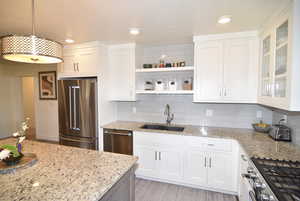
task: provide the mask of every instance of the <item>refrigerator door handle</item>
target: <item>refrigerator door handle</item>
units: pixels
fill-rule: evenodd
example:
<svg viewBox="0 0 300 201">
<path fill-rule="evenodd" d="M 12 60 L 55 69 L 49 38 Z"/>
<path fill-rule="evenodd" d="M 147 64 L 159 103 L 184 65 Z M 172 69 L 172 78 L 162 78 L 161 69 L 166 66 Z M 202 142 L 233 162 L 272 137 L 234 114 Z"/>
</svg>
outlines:
<svg viewBox="0 0 300 201">
<path fill-rule="evenodd" d="M 73 87 L 69 86 L 69 126 L 71 130 L 73 127 L 73 123 L 72 120 L 73 122 L 72 115 L 72 88 Z"/>
<path fill-rule="evenodd" d="M 77 114 L 75 113 L 77 113 L 76 108 L 76 89 L 77 88 L 73 87 L 73 111 L 74 115 L 73 120 L 74 118 L 74 124 L 73 129 L 75 130 L 77 127 L 77 120 L 76 122 L 77 118 Z"/>
</svg>

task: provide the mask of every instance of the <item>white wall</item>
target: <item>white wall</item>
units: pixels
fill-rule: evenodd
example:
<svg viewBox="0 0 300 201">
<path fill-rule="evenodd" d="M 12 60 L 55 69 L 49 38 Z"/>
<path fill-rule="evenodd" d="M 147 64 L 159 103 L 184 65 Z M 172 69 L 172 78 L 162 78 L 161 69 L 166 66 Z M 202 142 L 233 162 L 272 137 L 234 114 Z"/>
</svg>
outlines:
<svg viewBox="0 0 300 201">
<path fill-rule="evenodd" d="M 18 63 L 8 62 L 1 60 L 0 64 L 2 68 L 2 72 L 7 77 L 5 78 L 10 80 L 11 86 L 9 92 L 12 98 L 9 99 L 9 101 L 2 97 L 1 96 L 1 101 L 6 101 L 8 106 L 12 108 L 13 113 L 12 114 L 14 117 L 11 118 L 2 126 L 10 128 L 10 132 L 15 130 L 17 125 L 24 119 L 23 113 L 22 102 L 22 87 L 21 83 L 22 77 L 27 76 L 33 76 L 35 89 L 34 88 L 35 96 L 34 98 L 35 102 L 35 108 L 36 130 L 36 135 L 38 139 L 57 141 L 59 136 L 58 129 L 58 111 L 57 100 L 39 100 L 38 89 L 38 72 L 45 71 L 51 71 L 56 70 L 56 65 L 42 65 L 24 64 Z M 5 103 L 1 103 L 0 107 L 4 107 Z M 7 84 L 7 82 L 4 83 Z"/>
<path fill-rule="evenodd" d="M 34 97 L 35 93 L 34 88 L 34 78 L 32 77 L 23 77 L 22 80 L 22 101 L 24 118 L 30 118 L 29 124 L 30 130 L 29 128 L 28 133 L 30 133 L 30 135 L 35 135 L 35 101 Z"/>
<path fill-rule="evenodd" d="M 21 93 L 20 89 L 21 85 L 21 80 L 13 76 L 9 75 L 5 72 L 5 67 L 4 65 L 0 63 L 0 138 L 3 138 L 11 136 L 11 135 L 15 130 L 18 124 L 21 120 L 23 118 L 19 115 L 23 113 L 21 105 Z"/>
<path fill-rule="evenodd" d="M 262 111 L 264 121 L 268 123 L 272 123 L 272 111 L 258 105 L 238 104 L 200 104 L 192 103 L 192 96 L 176 95 L 143 95 L 138 97 L 138 102 L 118 102 L 118 120 L 132 121 L 153 122 L 165 123 L 164 109 L 166 104 L 170 104 L 171 108 L 171 112 L 175 115 L 174 123 L 180 124 L 197 125 L 221 127 L 244 128 L 251 128 L 251 124 L 257 121 L 256 114 L 257 111 Z M 213 116 L 209 117 L 206 116 L 206 110 L 208 109 L 213 110 Z M 132 112 L 134 107 L 136 108 L 136 113 Z"/>
</svg>

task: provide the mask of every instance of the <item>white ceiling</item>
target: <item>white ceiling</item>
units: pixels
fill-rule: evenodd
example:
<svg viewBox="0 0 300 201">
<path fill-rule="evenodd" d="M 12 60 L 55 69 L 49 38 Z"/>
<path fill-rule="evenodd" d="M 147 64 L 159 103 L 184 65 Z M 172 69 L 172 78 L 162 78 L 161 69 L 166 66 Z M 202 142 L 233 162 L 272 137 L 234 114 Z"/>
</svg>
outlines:
<svg viewBox="0 0 300 201">
<path fill-rule="evenodd" d="M 253 30 L 259 29 L 262 24 L 284 4 L 290 0 L 36 0 L 37 35 L 53 39 L 62 42 L 67 38 L 71 38 L 77 42 L 83 42 L 97 40 L 115 43 L 122 42 L 136 42 L 148 44 L 177 43 L 182 43 L 191 42 L 193 35 L 217 33 Z M 10 33 L 25 34 L 31 33 L 31 0 L 0 0 L 0 36 Z M 233 19 L 232 23 L 225 25 L 216 24 L 217 19 L 222 15 L 232 15 Z M 138 36 L 132 36 L 128 34 L 129 27 L 137 27 L 141 28 L 141 34 Z"/>
</svg>

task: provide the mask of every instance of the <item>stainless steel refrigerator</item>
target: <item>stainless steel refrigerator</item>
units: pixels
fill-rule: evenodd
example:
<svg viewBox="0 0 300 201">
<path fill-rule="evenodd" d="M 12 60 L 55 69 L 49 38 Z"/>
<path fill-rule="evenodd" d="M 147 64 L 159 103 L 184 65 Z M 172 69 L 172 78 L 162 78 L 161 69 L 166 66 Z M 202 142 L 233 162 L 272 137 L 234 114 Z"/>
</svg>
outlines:
<svg viewBox="0 0 300 201">
<path fill-rule="evenodd" d="M 58 80 L 58 94 L 59 116 L 59 140 L 60 144 L 65 145 L 80 147 L 90 149 L 98 150 L 98 139 L 97 106 L 97 78 L 78 78 L 74 79 Z"/>
</svg>

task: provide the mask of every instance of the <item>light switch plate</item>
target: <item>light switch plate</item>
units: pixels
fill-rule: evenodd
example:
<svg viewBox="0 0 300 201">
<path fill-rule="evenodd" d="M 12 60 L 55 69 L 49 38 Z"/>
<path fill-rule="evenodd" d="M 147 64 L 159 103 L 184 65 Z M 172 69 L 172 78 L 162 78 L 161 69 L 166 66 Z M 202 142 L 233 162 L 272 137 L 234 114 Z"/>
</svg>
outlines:
<svg viewBox="0 0 300 201">
<path fill-rule="evenodd" d="M 284 119 L 284 121 L 282 121 L 282 123 L 287 124 L 287 115 L 283 115 L 282 119 Z"/>
<path fill-rule="evenodd" d="M 207 109 L 206 112 L 206 116 L 209 117 L 213 116 L 213 112 L 215 112 L 211 109 Z"/>
</svg>

